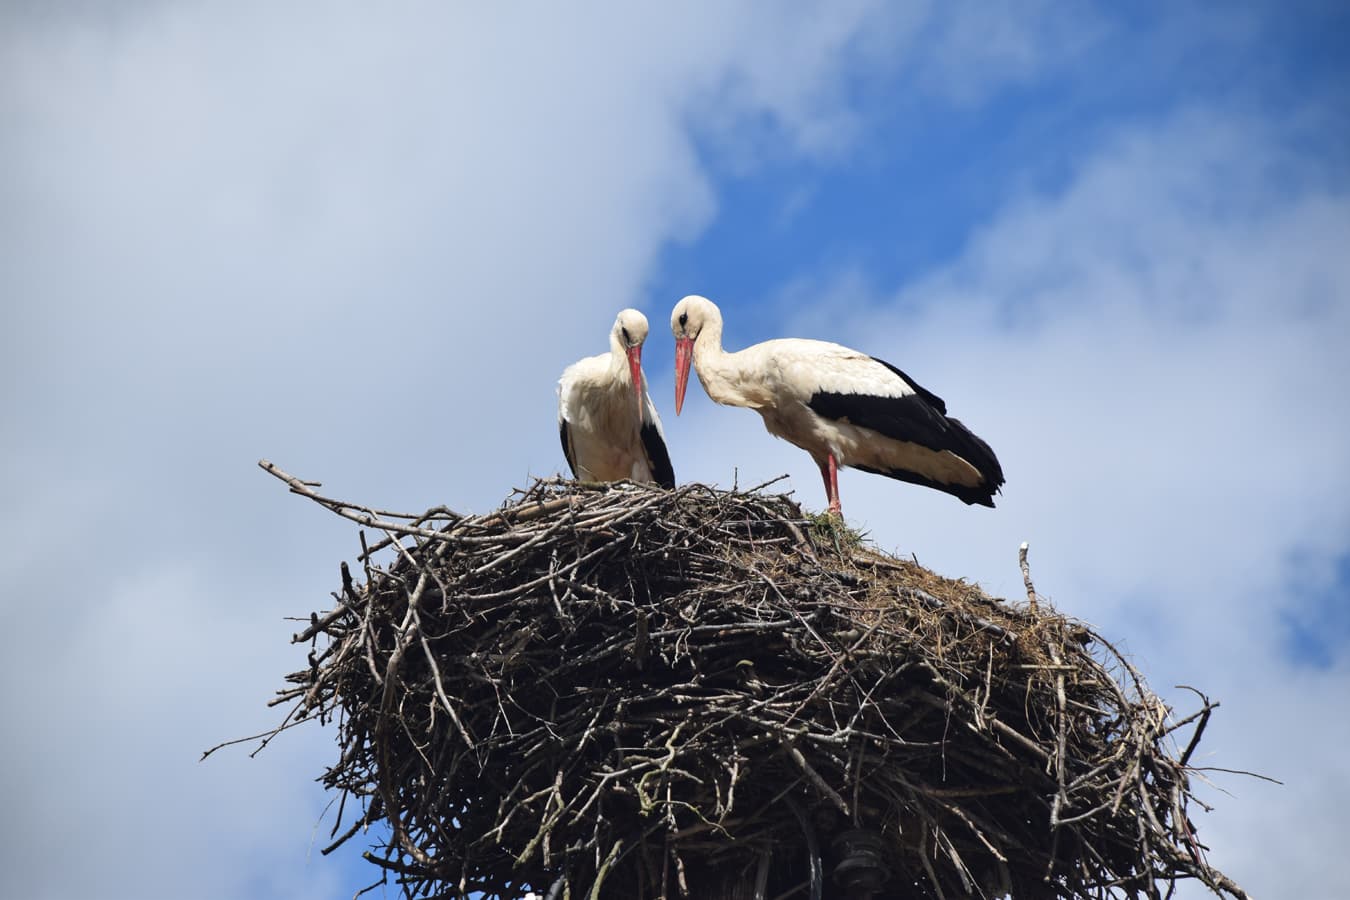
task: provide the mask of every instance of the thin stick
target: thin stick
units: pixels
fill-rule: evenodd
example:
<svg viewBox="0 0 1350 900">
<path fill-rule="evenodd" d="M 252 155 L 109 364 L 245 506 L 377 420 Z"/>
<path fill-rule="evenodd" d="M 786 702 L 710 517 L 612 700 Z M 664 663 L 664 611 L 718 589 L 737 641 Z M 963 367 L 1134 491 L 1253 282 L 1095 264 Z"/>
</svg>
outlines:
<svg viewBox="0 0 1350 900">
<path fill-rule="evenodd" d="M 1037 595 L 1031 577 L 1028 559 L 1029 543 L 1024 541 L 1019 548 L 1019 565 L 1022 573 L 1030 611 L 1034 614 L 1038 611 Z"/>
</svg>

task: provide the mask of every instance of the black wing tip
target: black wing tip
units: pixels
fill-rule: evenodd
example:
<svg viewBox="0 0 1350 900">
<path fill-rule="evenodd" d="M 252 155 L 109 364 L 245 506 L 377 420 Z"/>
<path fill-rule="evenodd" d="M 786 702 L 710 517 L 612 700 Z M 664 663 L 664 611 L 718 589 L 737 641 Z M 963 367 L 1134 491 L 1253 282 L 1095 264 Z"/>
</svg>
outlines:
<svg viewBox="0 0 1350 900">
<path fill-rule="evenodd" d="M 665 489 L 675 489 L 675 476 L 669 454 L 661 434 L 657 427 L 650 423 L 643 423 L 641 430 L 641 438 L 648 457 L 649 466 L 656 484 Z"/>
<path fill-rule="evenodd" d="M 887 470 L 865 466 L 857 465 L 849 467 L 936 490 L 951 495 L 967 504 L 995 508 L 994 496 L 1000 492 L 1003 482 L 1001 472 L 997 480 L 987 479 L 979 486 L 969 486 L 940 482 L 908 470 Z"/>
<path fill-rule="evenodd" d="M 979 505 L 995 509 L 994 496 L 1000 493 L 1005 481 L 1001 466 L 991 450 L 982 440 L 971 434 L 984 454 L 971 454 L 977 458 L 963 457 L 966 461 L 974 465 L 981 474 L 982 482 L 978 487 L 963 487 L 961 493 L 950 491 L 969 505 Z"/>
<path fill-rule="evenodd" d="M 566 420 L 560 418 L 559 423 L 559 431 L 561 443 L 564 455 L 574 480 L 578 477 L 575 463 L 569 438 L 569 428 Z"/>
<path fill-rule="evenodd" d="M 1001 481 L 996 483 L 987 481 L 982 484 L 974 487 L 935 485 L 938 489 L 951 494 L 961 500 L 968 505 L 976 505 L 991 508 L 996 508 L 995 495 L 1001 493 Z"/>
<path fill-rule="evenodd" d="M 997 508 L 993 498 L 995 494 L 1000 493 L 1000 489 L 996 487 L 986 493 L 979 493 L 971 497 L 961 497 L 967 505 L 978 505 L 990 508 Z"/>
<path fill-rule="evenodd" d="M 1001 491 L 998 486 L 983 485 L 978 487 L 968 487 L 953 485 L 931 484 L 927 485 L 955 496 L 968 505 L 976 505 L 991 508 L 997 508 L 993 497 Z"/>
</svg>

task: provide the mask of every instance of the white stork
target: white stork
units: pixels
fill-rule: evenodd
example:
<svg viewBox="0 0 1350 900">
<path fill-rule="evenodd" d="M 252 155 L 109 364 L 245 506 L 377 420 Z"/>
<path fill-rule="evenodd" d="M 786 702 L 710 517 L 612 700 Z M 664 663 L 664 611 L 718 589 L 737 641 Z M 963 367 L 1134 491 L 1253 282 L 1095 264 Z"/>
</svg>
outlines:
<svg viewBox="0 0 1350 900">
<path fill-rule="evenodd" d="M 947 416 L 944 402 L 889 363 L 837 344 L 813 340 L 791 339 L 770 340 L 733 353 L 722 350 L 723 319 L 717 305 L 698 295 L 683 297 L 673 310 L 671 324 L 676 340 L 676 413 L 681 411 L 691 361 L 706 392 L 716 403 L 751 408 L 760 413 L 769 432 L 807 451 L 817 463 L 825 485 L 831 513 L 841 515 L 836 469 L 847 466 L 948 492 L 967 503 L 993 507 L 993 497 L 1005 480 L 992 449 L 958 420 Z"/>
<path fill-rule="evenodd" d="M 559 402 L 558 419 L 562 448 L 575 478 L 590 481 L 613 481 L 627 479 L 674 488 L 674 475 L 657 412 L 650 398 L 641 368 L 641 350 L 648 333 L 648 321 L 640 311 L 626 308 L 619 313 L 610 334 L 611 352 L 579 360 L 565 370 L 558 384 Z"/>
</svg>

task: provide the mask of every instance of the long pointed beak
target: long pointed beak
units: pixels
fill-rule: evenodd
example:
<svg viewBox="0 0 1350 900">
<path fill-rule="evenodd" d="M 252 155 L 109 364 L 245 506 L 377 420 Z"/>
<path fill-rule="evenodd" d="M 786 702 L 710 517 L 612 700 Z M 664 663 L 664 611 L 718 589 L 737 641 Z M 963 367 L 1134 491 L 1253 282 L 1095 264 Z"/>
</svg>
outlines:
<svg viewBox="0 0 1350 900">
<path fill-rule="evenodd" d="M 641 365 L 641 344 L 628 349 L 627 353 L 632 381 L 635 393 L 639 422 L 643 421 L 643 407 Z"/>
<path fill-rule="evenodd" d="M 687 385 L 693 350 L 693 338 L 683 337 L 676 339 L 676 389 L 675 406 L 677 417 L 681 411 Z"/>
</svg>

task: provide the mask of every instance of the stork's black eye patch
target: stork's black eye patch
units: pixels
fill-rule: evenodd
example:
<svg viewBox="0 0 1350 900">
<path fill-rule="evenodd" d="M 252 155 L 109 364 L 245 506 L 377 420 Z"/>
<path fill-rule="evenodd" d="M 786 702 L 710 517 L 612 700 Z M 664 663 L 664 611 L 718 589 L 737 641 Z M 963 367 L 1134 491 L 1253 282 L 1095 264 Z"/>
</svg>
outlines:
<svg viewBox="0 0 1350 900">
<path fill-rule="evenodd" d="M 632 343 L 628 332 L 626 328 L 621 328 L 621 331 L 624 342 L 627 344 Z"/>
<path fill-rule="evenodd" d="M 686 325 L 688 316 L 687 313 L 681 313 L 679 318 L 679 322 L 682 327 Z"/>
</svg>

